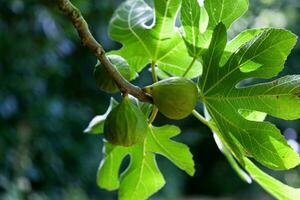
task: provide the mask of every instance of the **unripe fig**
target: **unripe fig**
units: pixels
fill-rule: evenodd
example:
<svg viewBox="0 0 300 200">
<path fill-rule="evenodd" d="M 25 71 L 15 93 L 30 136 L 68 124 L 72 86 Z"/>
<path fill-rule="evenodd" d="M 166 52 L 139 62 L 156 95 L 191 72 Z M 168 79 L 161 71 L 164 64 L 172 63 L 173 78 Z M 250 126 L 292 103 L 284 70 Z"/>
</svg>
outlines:
<svg viewBox="0 0 300 200">
<path fill-rule="evenodd" d="M 148 127 L 147 120 L 145 116 L 139 108 L 126 96 L 122 100 L 120 104 L 114 108 L 108 116 L 104 124 L 104 136 L 107 141 L 112 144 L 115 145 L 128 147 L 137 144 L 142 143 L 146 136 Z"/>
<path fill-rule="evenodd" d="M 115 83 L 113 79 L 111 79 L 111 78 L 105 68 L 105 67 L 102 66 L 101 63 L 97 63 L 94 70 L 94 77 L 98 88 L 105 92 L 110 93 L 115 93 L 119 91 L 119 89 Z M 110 61 L 117 69 L 124 78 L 128 80 L 130 79 L 130 72 L 129 65 L 125 59 L 119 56 L 115 55 L 109 55 L 107 56 Z"/>
<path fill-rule="evenodd" d="M 152 95 L 153 101 L 154 103 L 162 114 L 171 119 L 179 120 L 184 118 L 191 114 L 196 105 L 198 97 L 198 89 L 195 83 L 189 79 L 180 77 L 172 77 L 158 82 L 144 88 L 145 92 L 146 92 Z"/>
</svg>

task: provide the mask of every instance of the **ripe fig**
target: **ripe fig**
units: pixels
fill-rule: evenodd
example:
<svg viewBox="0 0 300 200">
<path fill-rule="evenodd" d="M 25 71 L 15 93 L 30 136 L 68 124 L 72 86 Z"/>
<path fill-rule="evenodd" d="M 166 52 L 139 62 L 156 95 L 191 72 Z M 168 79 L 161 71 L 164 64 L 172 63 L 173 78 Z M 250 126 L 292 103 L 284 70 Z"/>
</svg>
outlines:
<svg viewBox="0 0 300 200">
<path fill-rule="evenodd" d="M 115 83 L 114 80 L 111 79 L 108 73 L 105 68 L 100 64 L 102 63 L 97 63 L 94 70 L 94 77 L 98 88 L 105 92 L 110 93 L 115 93 L 119 91 L 119 89 Z M 119 56 L 115 55 L 109 55 L 107 56 L 110 61 L 117 69 L 125 79 L 129 80 L 130 78 L 130 72 L 129 65 L 125 59 Z"/>
<path fill-rule="evenodd" d="M 193 110 L 196 105 L 198 97 L 198 89 L 195 83 L 191 80 L 186 78 L 178 77 L 172 77 L 158 82 L 144 88 L 145 92 L 146 92 L 152 95 L 153 101 L 156 106 L 160 112 L 168 118 L 177 120 L 182 119 L 188 116 Z"/>
<path fill-rule="evenodd" d="M 122 100 L 120 104 L 114 108 L 108 116 L 104 124 L 104 136 L 107 141 L 112 144 L 115 145 L 128 147 L 137 144 L 142 143 L 146 136 L 148 127 L 147 120 L 145 116 L 141 110 L 126 96 Z"/>
</svg>

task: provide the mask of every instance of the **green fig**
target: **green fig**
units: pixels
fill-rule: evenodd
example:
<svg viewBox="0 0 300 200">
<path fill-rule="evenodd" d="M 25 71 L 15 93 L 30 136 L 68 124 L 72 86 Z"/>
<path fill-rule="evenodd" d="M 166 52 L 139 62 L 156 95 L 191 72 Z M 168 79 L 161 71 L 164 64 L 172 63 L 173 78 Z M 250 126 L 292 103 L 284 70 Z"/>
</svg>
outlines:
<svg viewBox="0 0 300 200">
<path fill-rule="evenodd" d="M 119 91 L 119 89 L 117 85 L 115 83 L 113 79 L 111 79 L 111 78 L 105 68 L 105 67 L 102 66 L 101 63 L 97 63 L 94 70 L 94 77 L 98 88 L 105 92 L 110 93 L 115 93 Z M 128 80 L 130 79 L 130 72 L 129 65 L 125 59 L 119 56 L 115 55 L 109 55 L 107 56 L 110 61 L 117 69 L 124 78 Z"/>
<path fill-rule="evenodd" d="M 198 89 L 195 83 L 191 80 L 186 78 L 180 77 L 172 77 L 158 82 L 144 88 L 145 92 L 146 92 L 152 95 L 153 101 L 154 103 L 162 114 L 171 119 L 179 120 L 184 118 L 191 114 L 196 105 L 198 97 Z"/>
<path fill-rule="evenodd" d="M 122 100 L 120 104 L 114 108 L 108 116 L 104 124 L 104 136 L 107 141 L 112 144 L 115 145 L 127 147 L 142 143 L 146 136 L 148 128 L 147 120 L 145 116 L 141 110 L 126 96 Z"/>
</svg>

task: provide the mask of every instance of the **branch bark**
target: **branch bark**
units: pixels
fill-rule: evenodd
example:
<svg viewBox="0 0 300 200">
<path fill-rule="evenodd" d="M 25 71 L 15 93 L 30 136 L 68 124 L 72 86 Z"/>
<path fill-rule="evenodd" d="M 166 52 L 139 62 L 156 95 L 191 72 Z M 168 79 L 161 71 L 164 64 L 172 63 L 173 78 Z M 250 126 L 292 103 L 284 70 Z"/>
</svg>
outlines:
<svg viewBox="0 0 300 200">
<path fill-rule="evenodd" d="M 105 68 L 110 76 L 115 82 L 119 88 L 122 93 L 126 94 L 130 94 L 134 96 L 142 102 L 146 102 L 153 103 L 152 97 L 148 94 L 144 92 L 141 88 L 132 84 L 124 78 L 116 68 L 111 63 L 105 55 L 105 51 L 101 44 L 94 38 L 89 29 L 88 25 L 78 8 L 77 8 L 68 0 L 57 0 L 59 8 L 71 21 L 76 29 L 79 35 L 84 46 L 88 47 L 95 55 L 101 63 Z"/>
</svg>

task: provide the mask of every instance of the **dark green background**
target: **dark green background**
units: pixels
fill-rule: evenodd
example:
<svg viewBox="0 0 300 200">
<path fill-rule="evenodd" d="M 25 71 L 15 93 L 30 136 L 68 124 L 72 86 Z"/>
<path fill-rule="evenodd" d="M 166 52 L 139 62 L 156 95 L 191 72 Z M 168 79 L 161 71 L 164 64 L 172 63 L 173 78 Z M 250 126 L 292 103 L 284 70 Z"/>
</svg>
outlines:
<svg viewBox="0 0 300 200">
<path fill-rule="evenodd" d="M 97 89 L 92 74 L 96 59 L 87 49 L 81 46 L 79 39 L 70 22 L 57 9 L 54 0 L 0 0 L 0 199 L 9 200 L 40 200 L 65 199 L 70 200 L 101 199 L 116 199 L 116 192 L 109 192 L 97 188 L 95 180 L 97 168 L 101 158 L 102 144 L 100 136 L 96 136 L 83 134 L 83 130 L 94 115 L 104 113 L 109 102 L 110 97 Z M 167 181 L 166 186 L 158 193 L 151 199 L 181 199 L 185 197 L 210 197 L 214 199 L 225 197 L 229 199 L 272 199 L 256 184 L 248 185 L 241 181 L 218 150 L 208 129 L 192 117 L 179 122 L 171 121 L 159 116 L 155 125 L 167 123 L 178 124 L 184 132 L 176 139 L 189 145 L 194 156 L 197 171 L 195 177 L 191 178 L 176 168 L 164 158 L 157 156 L 158 164 Z M 251 6 L 250 11 L 238 22 L 233 25 L 230 31 L 231 38 L 242 30 L 251 27 L 285 27 L 300 35 L 300 0 L 250 0 Z M 120 45 L 110 40 L 107 33 L 107 26 L 114 9 L 120 4 L 121 0 L 72 0 L 74 4 L 80 8 L 90 25 L 92 31 L 97 39 L 102 43 L 106 50 L 117 49 Z M 295 143 L 296 132 L 300 130 L 299 121 L 286 121 L 267 118 L 276 123 L 289 139 Z M 300 49 L 299 42 L 290 57 L 282 74 L 295 74 L 300 72 Z M 300 168 L 287 172 L 269 172 L 290 185 L 300 187 Z M 150 83 L 150 74 L 146 69 L 135 83 L 143 86 Z"/>
</svg>

